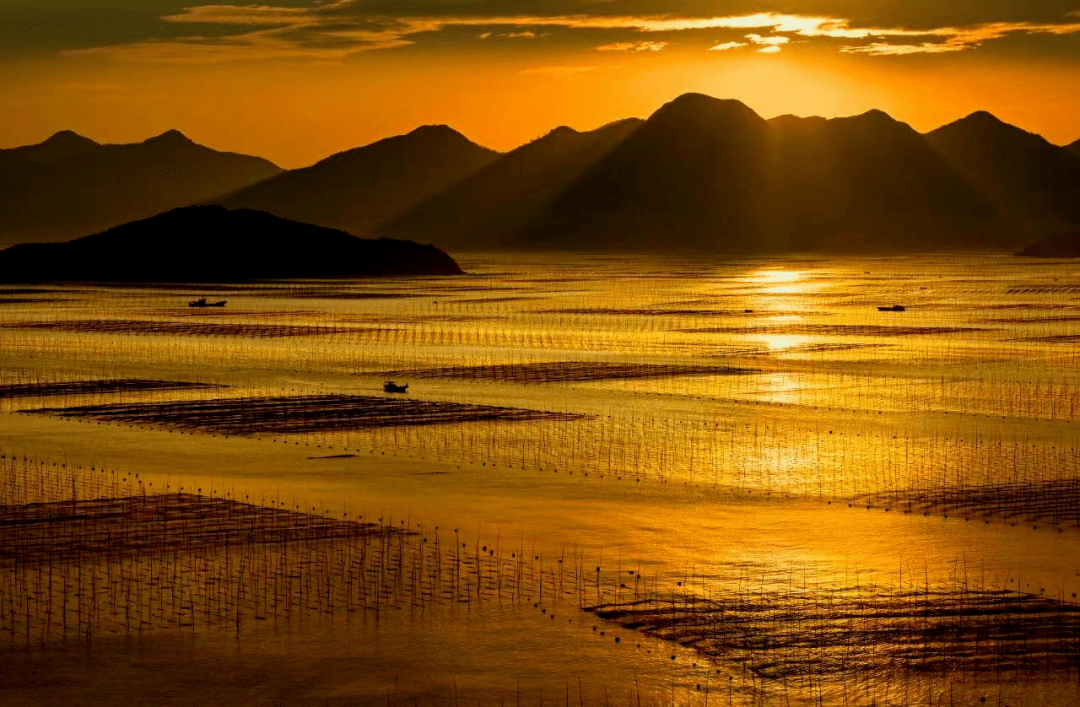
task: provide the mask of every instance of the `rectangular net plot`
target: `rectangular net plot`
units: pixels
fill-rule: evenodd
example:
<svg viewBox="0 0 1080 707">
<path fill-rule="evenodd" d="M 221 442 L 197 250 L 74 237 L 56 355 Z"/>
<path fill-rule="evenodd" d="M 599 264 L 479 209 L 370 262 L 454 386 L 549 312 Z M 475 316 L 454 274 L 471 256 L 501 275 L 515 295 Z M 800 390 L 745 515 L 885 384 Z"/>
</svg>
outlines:
<svg viewBox="0 0 1080 707">
<path fill-rule="evenodd" d="M 592 381 L 618 379 L 632 379 L 712 375 L 716 376 L 755 374 L 756 370 L 723 366 L 600 362 L 577 362 L 569 361 L 471 366 L 458 366 L 387 372 L 385 376 L 392 377 L 439 378 L 537 384 Z"/>
<path fill-rule="evenodd" d="M 708 600 L 685 595 L 587 607 L 587 611 L 625 627 L 690 647 L 711 658 L 740 662 L 761 678 L 777 680 L 811 680 L 826 676 L 841 678 L 859 672 L 895 671 L 946 674 L 957 671 L 980 672 L 1014 671 L 1071 672 L 1080 666 L 1080 605 L 1015 591 L 980 589 L 893 591 L 805 589 L 786 592 L 753 591 L 723 599 Z"/>
<path fill-rule="evenodd" d="M 874 336 L 878 337 L 936 335 L 993 331 L 985 328 L 969 327 L 920 326 L 859 325 L 802 324 L 790 325 L 735 327 L 711 327 L 682 330 L 687 333 L 761 334 L 810 335 L 862 336 Z"/>
<path fill-rule="evenodd" d="M 856 499 L 862 502 L 946 515 L 992 517 L 1002 519 L 1020 519 L 1054 525 L 1069 524 L 1080 526 L 1080 479 L 999 483 L 957 488 L 942 488 L 919 490 L 907 490 L 863 495 Z"/>
<path fill-rule="evenodd" d="M 102 379 L 96 380 L 65 381 L 11 384 L 0 385 L 0 399 L 11 398 L 99 394 L 146 391 L 207 389 L 223 387 L 217 385 L 202 383 L 167 381 L 147 379 Z"/>
<path fill-rule="evenodd" d="M 236 435 L 267 434 L 292 434 L 324 431 L 489 421 L 575 420 L 585 416 L 574 414 L 460 403 L 338 394 L 322 395 L 210 399 L 156 403 L 109 404 L 28 410 L 22 412 L 148 425 L 159 425 Z"/>
<path fill-rule="evenodd" d="M 321 325 L 260 324 L 148 320 L 60 320 L 44 322 L 29 322 L 0 325 L 4 328 L 23 329 L 40 329 L 90 333 L 210 336 L 232 336 L 250 338 L 268 338 L 333 335 L 338 334 L 358 334 L 379 330 Z"/>
<path fill-rule="evenodd" d="M 21 563 L 60 562 L 174 548 L 185 551 L 234 544 L 286 543 L 354 537 L 381 532 L 378 525 L 322 517 L 317 515 L 186 493 L 27 504 L 14 506 L 0 506 L 0 567 Z"/>
</svg>

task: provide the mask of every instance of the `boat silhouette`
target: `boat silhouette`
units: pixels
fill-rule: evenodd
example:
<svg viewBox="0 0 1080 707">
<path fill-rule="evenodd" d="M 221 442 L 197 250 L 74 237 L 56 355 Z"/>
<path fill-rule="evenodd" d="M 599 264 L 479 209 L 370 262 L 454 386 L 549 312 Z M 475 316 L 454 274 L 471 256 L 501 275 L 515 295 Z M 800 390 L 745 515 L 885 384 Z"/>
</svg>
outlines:
<svg viewBox="0 0 1080 707">
<path fill-rule="evenodd" d="M 392 381 L 386 381 L 384 385 L 384 391 L 388 393 L 408 393 L 408 384 L 399 385 Z"/>
<path fill-rule="evenodd" d="M 878 311 L 885 312 L 902 312 L 906 311 L 906 306 L 897 304 L 898 305 L 886 306 L 877 306 Z"/>
<path fill-rule="evenodd" d="M 227 302 L 226 300 L 212 302 L 208 302 L 206 297 L 189 302 L 189 307 L 203 308 L 204 307 L 225 307 Z"/>
</svg>

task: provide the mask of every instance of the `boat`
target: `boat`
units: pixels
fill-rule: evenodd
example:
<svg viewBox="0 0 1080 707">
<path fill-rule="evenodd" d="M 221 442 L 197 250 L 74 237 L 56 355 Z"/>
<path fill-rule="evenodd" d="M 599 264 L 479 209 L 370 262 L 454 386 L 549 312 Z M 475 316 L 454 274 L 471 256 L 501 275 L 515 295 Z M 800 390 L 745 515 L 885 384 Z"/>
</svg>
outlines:
<svg viewBox="0 0 1080 707">
<path fill-rule="evenodd" d="M 886 306 L 877 306 L 878 311 L 885 312 L 902 312 L 906 311 L 906 306 L 897 304 L 898 305 Z"/>
<path fill-rule="evenodd" d="M 216 302 L 208 302 L 207 298 L 201 298 L 190 302 L 189 303 L 189 307 L 201 308 L 208 307 L 226 307 L 227 300 L 218 301 Z"/>
<path fill-rule="evenodd" d="M 388 393 L 408 393 L 408 384 L 400 385 L 397 384 L 393 381 L 386 381 L 384 385 L 384 391 Z"/>
</svg>

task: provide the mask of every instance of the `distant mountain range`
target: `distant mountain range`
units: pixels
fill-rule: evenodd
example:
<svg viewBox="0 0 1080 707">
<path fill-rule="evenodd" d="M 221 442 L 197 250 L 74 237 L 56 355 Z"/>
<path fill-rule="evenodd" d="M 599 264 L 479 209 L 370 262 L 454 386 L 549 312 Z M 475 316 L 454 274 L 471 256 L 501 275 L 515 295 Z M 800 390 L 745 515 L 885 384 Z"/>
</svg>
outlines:
<svg viewBox="0 0 1080 707">
<path fill-rule="evenodd" d="M 198 182 L 201 190 L 172 190 L 177 199 L 265 211 L 284 218 L 344 230 L 356 235 L 406 238 L 458 251 L 498 248 L 613 249 L 690 249 L 723 253 L 840 250 L 1019 249 L 1058 232 L 1075 232 L 1080 224 L 1080 142 L 1061 148 L 981 111 L 925 135 L 879 111 L 842 119 L 781 117 L 766 121 L 740 102 L 687 93 L 663 106 L 646 120 L 627 119 L 584 133 L 563 126 L 504 155 L 481 147 L 446 126 L 430 126 L 335 155 L 309 167 L 280 173 L 267 162 L 229 162 L 236 184 L 222 188 L 223 178 Z M 50 173 L 52 186 L 18 185 L 38 207 L 27 209 L 17 229 L 7 223 L 16 220 L 0 211 L 0 241 L 85 232 L 89 212 L 100 221 L 125 222 L 124 209 L 162 210 L 141 177 L 84 175 L 120 174 L 108 152 L 141 146 L 102 146 L 72 133 L 61 133 L 40 145 L 0 151 L 0 175 Z M 179 172 L 197 149 L 223 160 L 257 160 L 209 151 L 171 133 L 141 145 L 170 146 L 158 159 Z M 124 200 L 94 196 L 114 188 Z"/>
<path fill-rule="evenodd" d="M 413 275 L 454 275 L 462 273 L 455 260 L 439 249 L 406 241 L 359 239 L 345 232 L 286 220 L 263 212 L 247 210 L 229 210 L 220 206 L 194 206 L 177 209 L 66 243 L 34 243 L 18 245 L 0 251 L 0 282 L 110 281 L 115 282 L 236 282 L 255 279 L 332 278 Z"/>
<path fill-rule="evenodd" d="M 388 138 L 367 146 L 336 154 L 309 167 L 283 173 L 216 201 L 230 208 L 247 208 L 267 211 L 286 218 L 342 229 L 358 235 L 368 234 L 377 226 L 441 192 L 497 159 L 499 154 L 473 143 L 459 133 L 445 126 L 423 126 L 406 135 Z"/>
<path fill-rule="evenodd" d="M 38 144 L 0 151 L 0 246 L 26 241 L 64 241 L 208 199 L 272 177 L 282 170 L 263 158 L 216 151 L 196 144 L 175 130 L 136 144 L 104 145 L 66 130 Z"/>
</svg>

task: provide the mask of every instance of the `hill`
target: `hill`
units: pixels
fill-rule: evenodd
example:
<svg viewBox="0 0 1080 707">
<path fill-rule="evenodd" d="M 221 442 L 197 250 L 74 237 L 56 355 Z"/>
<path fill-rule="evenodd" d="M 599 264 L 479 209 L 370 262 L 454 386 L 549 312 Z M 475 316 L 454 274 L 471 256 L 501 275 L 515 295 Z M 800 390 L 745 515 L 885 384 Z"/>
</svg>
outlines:
<svg viewBox="0 0 1080 707">
<path fill-rule="evenodd" d="M 62 241 L 231 192 L 279 173 L 281 169 L 261 158 L 216 151 L 193 142 L 174 130 L 138 144 L 101 145 L 65 130 L 40 144 L 0 151 L 0 182 L 6 186 L 0 194 L 0 246 L 25 241 Z"/>
<path fill-rule="evenodd" d="M 971 183 L 981 190 L 996 206 L 1001 218 L 1022 228 L 1037 228 L 1044 224 L 1052 227 L 1080 222 L 1080 158 L 1038 136 L 1003 122 L 987 112 L 979 112 L 927 134 L 926 139 L 936 149 Z"/>
<path fill-rule="evenodd" d="M 266 213 L 247 210 L 229 210 L 220 206 L 197 206 L 178 209 L 66 243 L 22 244 L 0 251 L 0 282 L 88 281 L 147 282 L 234 282 L 259 279 L 359 277 L 397 275 L 454 275 L 462 272 L 453 259 L 437 248 L 407 241 L 359 239 L 345 232 L 286 220 Z"/>
<path fill-rule="evenodd" d="M 6 149 L 0 149 L 0 168 L 11 166 L 40 163 L 72 157 L 96 150 L 102 146 L 96 142 L 72 131 L 60 131 L 41 143 Z"/>
<path fill-rule="evenodd" d="M 686 94 L 660 108 L 650 118 L 527 221 L 516 242 L 530 247 L 581 248 L 741 248 L 760 238 L 760 217 L 769 205 L 765 201 L 766 166 L 764 158 L 768 150 L 770 127 L 756 114 L 738 101 L 723 101 L 696 94 Z"/>
<path fill-rule="evenodd" d="M 1080 140 L 1079 140 L 1065 147 L 1066 150 L 1072 154 L 1080 156 Z"/>
<path fill-rule="evenodd" d="M 366 235 L 378 225 L 406 211 L 494 161 L 499 154 L 477 145 L 447 126 L 423 126 L 405 135 L 388 138 L 369 145 L 337 154 L 306 168 L 290 171 L 221 199 L 220 203 L 230 208 L 249 208 L 268 212 L 282 217 L 347 231 L 357 235 Z"/>
<path fill-rule="evenodd" d="M 630 118 L 591 131 L 579 132 L 565 126 L 554 129 L 542 137 L 503 155 L 475 173 L 379 228 L 378 234 L 394 237 L 409 237 L 418 233 L 446 248 L 486 248 L 507 245 L 531 217 L 637 129 L 642 121 Z"/>
<path fill-rule="evenodd" d="M 1080 258 L 1080 231 L 1074 232 L 1060 232 L 1046 237 L 1034 244 L 1015 254 L 1019 256 L 1047 258 Z"/>
<path fill-rule="evenodd" d="M 993 221 L 993 206 L 974 188 L 911 127 L 877 110 L 857 116 L 825 120 L 819 118 L 774 120 L 770 156 L 769 226 L 774 238 L 770 249 L 815 250 L 819 249 L 860 250 L 885 248 L 911 250 L 933 247 L 974 247 L 983 242 Z"/>
<path fill-rule="evenodd" d="M 774 252 L 828 249 L 845 250 L 971 247 L 979 243 L 992 221 L 993 209 L 915 130 L 876 110 L 857 117 L 831 120 L 786 116 L 767 122 L 743 104 L 690 93 L 667 104 L 535 216 L 520 233 L 517 243 L 530 246 L 713 250 L 719 252 Z"/>
</svg>

